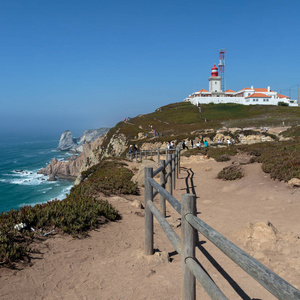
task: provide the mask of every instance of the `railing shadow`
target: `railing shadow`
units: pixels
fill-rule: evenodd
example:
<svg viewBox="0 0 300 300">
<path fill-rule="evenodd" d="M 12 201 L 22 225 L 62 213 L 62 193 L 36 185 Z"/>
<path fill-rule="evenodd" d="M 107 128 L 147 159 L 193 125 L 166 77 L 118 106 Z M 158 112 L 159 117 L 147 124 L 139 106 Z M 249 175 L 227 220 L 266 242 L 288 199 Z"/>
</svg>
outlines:
<svg viewBox="0 0 300 300">
<path fill-rule="evenodd" d="M 248 296 L 245 292 L 231 276 L 224 270 L 221 266 L 209 253 L 202 245 L 206 243 L 205 241 L 198 241 L 196 246 L 198 247 L 198 248 L 202 253 L 210 262 L 223 277 L 231 286 L 241 298 L 241 299 L 246 300 L 255 300 Z M 207 275 L 210 277 L 206 270 L 203 268 Z"/>
<path fill-rule="evenodd" d="M 190 169 L 184 168 L 186 167 L 182 167 L 180 168 L 186 171 L 188 175 L 185 177 L 185 181 L 186 187 L 180 190 L 186 190 L 186 193 L 190 194 L 194 194 L 198 199 L 196 192 L 194 182 L 194 173 L 190 167 Z"/>
</svg>

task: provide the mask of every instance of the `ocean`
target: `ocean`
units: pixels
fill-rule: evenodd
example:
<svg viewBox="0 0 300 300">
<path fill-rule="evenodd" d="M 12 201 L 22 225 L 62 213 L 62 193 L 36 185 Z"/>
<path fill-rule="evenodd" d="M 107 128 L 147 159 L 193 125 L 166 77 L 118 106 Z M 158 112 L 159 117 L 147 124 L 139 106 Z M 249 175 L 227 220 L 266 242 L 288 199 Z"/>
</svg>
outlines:
<svg viewBox="0 0 300 300">
<path fill-rule="evenodd" d="M 8 137 L 0 140 L 0 212 L 8 211 L 12 209 L 17 209 L 26 205 L 34 205 L 39 203 L 43 203 L 56 198 L 61 200 L 65 198 L 73 185 L 73 182 L 65 180 L 47 181 L 48 177 L 37 173 L 39 169 L 43 168 L 55 157 L 59 160 L 65 160 L 70 154 L 66 152 L 55 151 L 60 139 L 40 137 L 26 137 L 18 138 Z"/>
</svg>

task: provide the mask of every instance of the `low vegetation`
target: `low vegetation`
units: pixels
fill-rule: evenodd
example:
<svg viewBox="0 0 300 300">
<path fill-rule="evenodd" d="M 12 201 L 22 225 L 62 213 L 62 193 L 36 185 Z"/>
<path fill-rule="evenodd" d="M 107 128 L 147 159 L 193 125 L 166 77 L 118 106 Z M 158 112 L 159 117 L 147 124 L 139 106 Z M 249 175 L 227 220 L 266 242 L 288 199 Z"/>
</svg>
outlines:
<svg viewBox="0 0 300 300">
<path fill-rule="evenodd" d="M 234 180 L 242 178 L 244 175 L 242 172 L 241 167 L 236 165 L 232 165 L 224 168 L 218 173 L 217 177 L 218 179 L 229 180 Z"/>
<path fill-rule="evenodd" d="M 298 138 L 294 140 L 278 142 L 269 142 L 250 145 L 242 145 L 237 147 L 241 151 L 246 152 L 252 155 L 251 162 L 258 162 L 262 164 L 262 170 L 267 173 L 269 173 L 271 178 L 280 180 L 286 182 L 293 178 L 300 178 L 300 139 Z"/>
<path fill-rule="evenodd" d="M 133 173 L 129 169 L 125 168 L 126 164 L 118 160 L 105 160 L 83 173 L 84 180 L 78 185 L 73 187 L 69 195 L 62 201 L 56 200 L 33 206 L 26 206 L 20 209 L 0 214 L 0 264 L 12 267 L 14 262 L 20 260 L 28 260 L 29 254 L 34 249 L 30 249 L 30 245 L 34 238 L 40 237 L 52 231 L 70 234 L 76 237 L 82 237 L 87 236 L 89 230 L 96 228 L 107 220 L 113 221 L 120 218 L 118 211 L 113 208 L 107 201 L 97 199 L 98 192 L 101 192 L 106 195 L 117 194 L 138 194 L 137 184 L 131 181 Z"/>
</svg>

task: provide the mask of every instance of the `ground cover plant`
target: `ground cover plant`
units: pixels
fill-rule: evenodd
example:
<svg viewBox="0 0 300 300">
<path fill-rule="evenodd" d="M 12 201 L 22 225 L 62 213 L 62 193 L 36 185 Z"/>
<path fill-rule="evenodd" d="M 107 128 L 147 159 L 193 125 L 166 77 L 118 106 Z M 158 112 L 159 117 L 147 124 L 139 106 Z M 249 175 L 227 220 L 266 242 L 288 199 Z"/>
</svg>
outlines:
<svg viewBox="0 0 300 300">
<path fill-rule="evenodd" d="M 236 165 L 232 165 L 224 168 L 218 173 L 217 177 L 218 179 L 229 180 L 234 180 L 242 178 L 244 175 L 242 172 L 241 167 Z"/>
<path fill-rule="evenodd" d="M 250 145 L 240 145 L 236 147 L 241 151 L 245 152 L 253 156 L 250 162 L 258 162 L 262 164 L 262 170 L 267 173 L 269 173 L 271 178 L 280 180 L 286 182 L 293 178 L 300 178 L 300 139 L 296 138 L 295 140 L 284 141 L 278 142 L 269 142 Z"/>
<path fill-rule="evenodd" d="M 115 160 L 105 160 L 89 169 L 84 174 L 83 181 L 72 188 L 69 195 L 62 201 L 56 200 L 33 206 L 26 206 L 20 209 L 2 213 L 0 215 L 0 265 L 8 266 L 12 267 L 15 261 L 24 260 L 28 260 L 29 254 L 34 249 L 30 249 L 30 245 L 35 238 L 40 237 L 53 230 L 57 233 L 65 233 L 70 234 L 76 237 L 83 237 L 88 235 L 88 231 L 96 228 L 107 220 L 115 221 L 120 217 L 117 211 L 106 201 L 97 199 L 98 192 L 102 192 L 106 195 L 115 194 L 138 194 L 137 184 L 132 182 L 131 179 L 133 174 L 131 170 L 125 168 L 126 164 L 118 159 Z"/>
<path fill-rule="evenodd" d="M 283 136 L 284 137 L 300 137 L 300 126 L 291 126 L 293 127 L 289 128 L 279 134 Z"/>
</svg>

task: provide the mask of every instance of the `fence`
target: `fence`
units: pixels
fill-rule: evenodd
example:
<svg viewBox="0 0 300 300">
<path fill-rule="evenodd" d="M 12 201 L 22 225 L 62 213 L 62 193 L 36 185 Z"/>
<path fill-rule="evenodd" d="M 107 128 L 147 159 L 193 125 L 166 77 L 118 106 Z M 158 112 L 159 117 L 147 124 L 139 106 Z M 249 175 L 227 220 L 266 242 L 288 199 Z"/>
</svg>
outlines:
<svg viewBox="0 0 300 300">
<path fill-rule="evenodd" d="M 174 248 L 181 257 L 182 267 L 182 299 L 187 300 L 191 300 L 196 299 L 196 278 L 208 294 L 213 299 L 227 299 L 225 295 L 203 269 L 197 261 L 195 256 L 196 240 L 196 233 L 198 231 L 214 244 L 226 255 L 271 293 L 279 299 L 300 299 L 300 291 L 249 255 L 201 220 L 196 217 L 196 196 L 191 194 L 182 194 L 181 203 L 171 194 L 175 184 L 170 186 L 167 191 L 164 187 L 166 179 L 171 182 L 170 176 L 175 178 L 174 174 L 176 167 L 172 165 L 172 161 L 180 161 L 180 151 L 176 151 L 177 159 L 169 157 L 167 162 L 161 161 L 161 166 L 153 172 L 153 168 L 145 168 L 145 246 L 144 251 L 146 255 L 153 255 L 153 217 L 154 215 Z M 165 218 L 166 214 L 165 200 L 181 215 L 181 239 L 174 231 Z M 153 202 L 154 197 L 160 193 L 160 209 L 158 209 Z M 152 178 L 160 172 L 160 185 Z M 177 172 L 179 172 L 178 168 L 180 164 L 177 164 Z M 166 175 L 166 166 L 169 167 Z"/>
<path fill-rule="evenodd" d="M 159 162 L 161 158 L 161 156 L 165 156 L 167 160 L 168 154 L 174 153 L 175 155 L 179 149 L 178 147 L 174 149 L 163 149 L 157 148 L 159 149 L 153 149 L 136 151 L 132 153 L 127 153 L 126 156 L 129 160 L 133 161 L 135 158 L 136 162 L 141 161 L 148 158 L 153 159 L 154 156 L 157 156 L 157 161 Z"/>
</svg>

